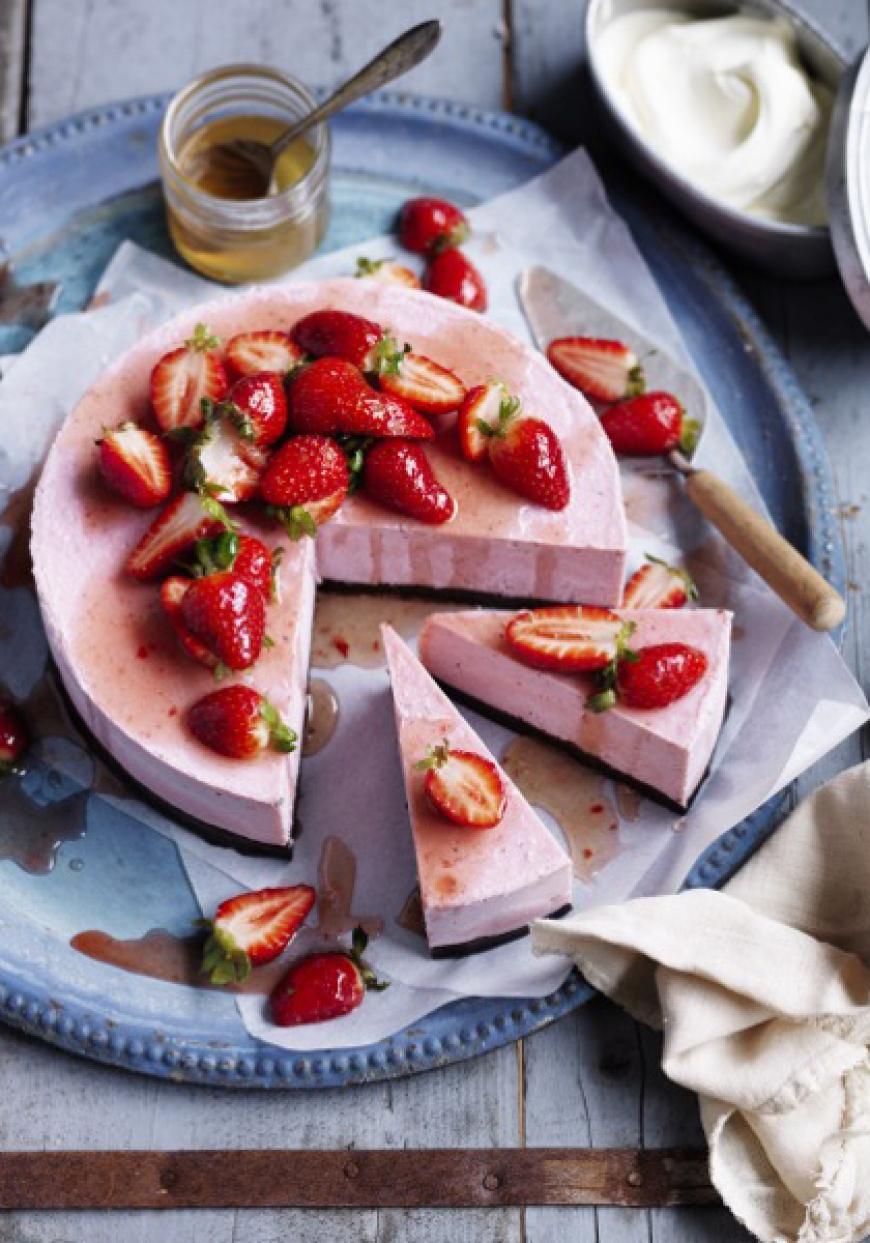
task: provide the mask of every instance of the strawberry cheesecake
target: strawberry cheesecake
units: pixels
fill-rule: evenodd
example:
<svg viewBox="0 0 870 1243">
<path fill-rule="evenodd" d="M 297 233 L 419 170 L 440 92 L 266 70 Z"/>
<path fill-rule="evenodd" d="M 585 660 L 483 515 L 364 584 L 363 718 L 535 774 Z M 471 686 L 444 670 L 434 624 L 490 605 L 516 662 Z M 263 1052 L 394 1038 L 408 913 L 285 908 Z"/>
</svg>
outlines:
<svg viewBox="0 0 870 1243">
<path fill-rule="evenodd" d="M 569 857 L 471 728 L 395 631 L 384 625 L 382 633 L 394 700 L 398 741 L 415 850 L 427 939 L 433 956 L 444 956 L 482 949 L 525 933 L 531 920 L 565 911 L 571 903 L 572 867 Z"/>
<path fill-rule="evenodd" d="M 290 845 L 316 578 L 347 584 L 538 600 L 564 600 L 581 588 L 585 600 L 607 604 L 620 599 L 627 535 L 615 457 L 586 398 L 562 382 L 540 356 L 473 312 L 418 291 L 374 279 L 300 284 L 225 298 L 168 323 L 136 345 L 89 390 L 61 429 L 46 462 L 34 502 L 31 554 L 48 643 L 70 700 L 98 741 L 155 799 L 192 818 L 272 848 Z M 277 593 L 270 570 L 276 545 L 283 557 Z"/>
<path fill-rule="evenodd" d="M 722 725 L 727 698 L 731 614 L 723 610 L 658 608 L 586 611 L 614 616 L 623 628 L 632 657 L 619 665 L 625 674 L 616 680 L 617 691 L 601 691 L 599 671 L 613 654 L 604 646 L 601 663 L 590 655 L 599 638 L 590 630 L 588 646 L 567 669 L 561 650 L 532 651 L 528 641 L 537 615 L 485 609 L 432 614 L 420 635 L 420 655 L 425 666 L 437 680 L 485 712 L 494 713 L 520 729 L 527 728 L 568 747 L 583 758 L 640 787 L 656 799 L 685 810 L 707 770 Z M 661 697 L 656 698 L 654 679 L 663 675 L 661 659 L 650 675 L 650 686 L 641 686 L 647 652 L 682 660 L 675 676 L 686 681 L 668 686 Z M 539 615 L 560 614 L 563 610 L 543 610 Z M 608 623 L 599 620 L 599 635 Z"/>
</svg>

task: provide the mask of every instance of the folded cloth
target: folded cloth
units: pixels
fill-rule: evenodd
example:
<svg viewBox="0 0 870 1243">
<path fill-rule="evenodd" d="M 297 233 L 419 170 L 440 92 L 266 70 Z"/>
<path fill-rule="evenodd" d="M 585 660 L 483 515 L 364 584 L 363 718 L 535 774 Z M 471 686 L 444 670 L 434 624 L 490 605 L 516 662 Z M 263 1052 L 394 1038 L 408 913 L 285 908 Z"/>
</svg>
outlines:
<svg viewBox="0 0 870 1243">
<path fill-rule="evenodd" d="M 722 891 L 694 890 L 598 908 L 561 920 L 539 920 L 532 929 L 535 952 L 569 954 L 589 982 L 646 1024 L 664 1030 L 663 1069 L 672 1080 L 699 1093 L 702 1123 L 709 1143 L 711 1180 L 735 1216 L 766 1243 L 849 1243 L 870 1232 L 870 762 L 845 772 L 806 799 Z"/>
</svg>

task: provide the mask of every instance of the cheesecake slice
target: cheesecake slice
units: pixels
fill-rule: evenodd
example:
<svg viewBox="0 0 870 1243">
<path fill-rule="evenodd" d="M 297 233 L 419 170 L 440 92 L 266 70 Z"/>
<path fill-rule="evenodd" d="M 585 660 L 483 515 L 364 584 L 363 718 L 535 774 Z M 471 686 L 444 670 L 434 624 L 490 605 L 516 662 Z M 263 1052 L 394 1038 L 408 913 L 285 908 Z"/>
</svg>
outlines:
<svg viewBox="0 0 870 1243">
<path fill-rule="evenodd" d="M 416 855 L 423 913 L 430 950 L 436 957 L 471 952 L 523 935 L 533 919 L 564 911 L 571 903 L 572 869 L 569 856 L 497 763 L 504 789 L 506 809 L 495 828 L 478 829 L 453 825 L 433 807 L 424 790 L 425 773 L 417 767 L 432 747 L 442 743 L 477 754 L 495 763 L 487 748 L 398 635 L 388 626 L 382 627 L 383 641 L 392 686 L 398 741 Z"/>
<path fill-rule="evenodd" d="M 554 740 L 620 778 L 641 786 L 646 793 L 682 811 L 687 807 L 708 768 L 723 721 L 727 698 L 731 614 L 720 609 L 654 609 L 614 611 L 637 626 L 630 640 L 634 649 L 661 643 L 682 642 L 702 650 L 709 664 L 703 678 L 689 693 L 666 707 L 642 710 L 619 704 L 598 714 L 585 705 L 597 688 L 590 677 L 533 669 L 518 659 L 504 642 L 504 630 L 513 613 L 497 610 L 474 610 L 433 614 L 424 625 L 419 644 L 422 663 L 437 680 L 469 699 L 484 712 L 494 713 L 521 729 L 526 728 Z"/>
</svg>

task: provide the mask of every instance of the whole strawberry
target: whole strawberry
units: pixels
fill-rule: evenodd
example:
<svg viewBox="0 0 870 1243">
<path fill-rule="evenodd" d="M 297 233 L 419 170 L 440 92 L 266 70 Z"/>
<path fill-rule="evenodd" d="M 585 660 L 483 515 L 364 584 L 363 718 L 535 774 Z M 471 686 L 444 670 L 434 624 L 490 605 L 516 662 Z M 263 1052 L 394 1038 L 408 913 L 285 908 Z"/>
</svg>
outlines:
<svg viewBox="0 0 870 1243">
<path fill-rule="evenodd" d="M 316 358 L 329 356 L 343 359 L 363 371 L 376 370 L 381 344 L 386 334 L 379 324 L 352 313 L 334 309 L 325 309 L 307 315 L 297 322 L 293 329 L 293 338 L 298 347 Z"/>
<path fill-rule="evenodd" d="M 228 389 L 228 379 L 220 351 L 220 342 L 204 324 L 198 324 L 192 337 L 181 346 L 164 355 L 153 368 L 150 379 L 150 395 L 154 418 L 162 432 L 171 432 L 179 428 L 198 427 L 203 423 L 203 398 L 218 403 L 225 397 Z"/>
<path fill-rule="evenodd" d="M 282 436 L 287 422 L 287 405 L 282 375 L 274 372 L 262 372 L 245 376 L 235 382 L 229 392 L 227 401 L 222 408 L 227 411 L 243 439 L 260 448 L 270 446 Z"/>
<path fill-rule="evenodd" d="M 171 575 L 161 582 L 159 597 L 161 607 L 167 618 L 182 650 L 188 657 L 207 668 L 214 670 L 218 668 L 221 662 L 211 649 L 189 630 L 182 617 L 181 605 L 193 581 L 189 576 Z"/>
<path fill-rule="evenodd" d="M 663 708 L 686 695 L 701 681 L 709 666 L 704 652 L 683 643 L 673 642 L 644 647 L 635 652 L 634 659 L 619 661 L 616 676 L 616 693 L 620 702 L 629 707 L 645 709 Z"/>
<path fill-rule="evenodd" d="M 422 447 L 414 442 L 398 439 L 388 439 L 377 442 L 367 450 L 361 476 L 363 490 L 370 496 L 384 505 L 425 523 L 441 525 L 453 517 L 456 507 L 455 502 L 449 493 L 437 479 Z"/>
<path fill-rule="evenodd" d="M 242 893 L 221 902 L 212 921 L 201 921 L 210 931 L 203 948 L 202 973 L 208 975 L 212 984 L 219 985 L 241 982 L 250 975 L 252 968 L 275 960 L 286 949 L 314 906 L 316 892 L 310 885 L 297 885 Z"/>
<path fill-rule="evenodd" d="M 489 459 L 495 474 L 504 484 L 519 494 L 551 510 L 563 510 L 570 501 L 570 482 L 567 462 L 558 437 L 551 427 L 541 419 L 510 412 L 487 430 Z"/>
<path fill-rule="evenodd" d="M 487 309 L 487 294 L 484 280 L 477 268 L 460 250 L 447 249 L 433 256 L 428 263 L 423 280 L 424 288 L 431 293 L 481 313 Z"/>
<path fill-rule="evenodd" d="M 433 439 L 434 431 L 429 421 L 402 398 L 385 392 L 379 392 L 369 385 L 357 366 L 341 358 L 324 357 L 310 364 L 292 382 L 289 393 L 290 425 L 295 432 L 328 435 L 344 434 L 381 437 L 402 437 L 412 439 Z"/>
<path fill-rule="evenodd" d="M 634 651 L 624 646 L 613 662 L 599 674 L 601 690 L 587 700 L 587 707 L 596 712 L 606 711 L 618 702 L 628 707 L 639 709 L 661 709 L 685 696 L 701 681 L 708 669 L 708 662 L 704 653 L 695 647 L 679 642 L 651 645 Z"/>
<path fill-rule="evenodd" d="M 156 434 L 129 421 L 114 430 L 106 431 L 99 442 L 99 471 L 107 487 L 136 507 L 147 508 L 164 502 L 169 496 L 172 481 L 169 454 L 165 444 Z"/>
<path fill-rule="evenodd" d="M 470 235 L 470 226 L 464 213 L 449 201 L 433 197 L 418 197 L 405 202 L 401 210 L 399 220 L 399 238 L 403 247 L 412 252 L 426 255 L 461 245 Z"/>
<path fill-rule="evenodd" d="M 266 599 L 271 595 L 272 572 L 272 554 L 262 541 L 250 535 L 234 531 L 224 531 L 219 535 L 198 541 L 194 546 L 192 562 L 189 567 L 192 577 L 202 577 L 223 570 L 231 570 L 260 590 Z"/>
<path fill-rule="evenodd" d="M 259 692 L 241 683 L 214 691 L 197 701 L 188 711 L 187 722 L 190 731 L 202 744 L 224 757 L 241 760 L 254 758 L 269 746 L 278 752 L 288 753 L 296 750 L 297 736 L 282 720 L 276 708 Z"/>
<path fill-rule="evenodd" d="M 690 454 L 697 436 L 697 422 L 685 418 L 684 408 L 676 398 L 667 392 L 656 391 L 640 395 L 615 404 L 601 415 L 601 425 L 617 454 L 624 456 L 646 456 L 663 454 L 679 448 Z"/>
<path fill-rule="evenodd" d="M 310 434 L 297 436 L 279 447 L 272 456 L 260 480 L 260 495 L 294 540 L 305 534 L 314 535 L 318 526 L 333 516 L 347 496 L 350 480 L 346 458 L 340 446 L 327 436 Z"/>
<path fill-rule="evenodd" d="M 270 995 L 269 1006 L 272 1019 L 277 1025 L 285 1027 L 326 1021 L 346 1015 L 361 1005 L 367 989 L 378 991 L 386 987 L 386 983 L 378 980 L 361 958 L 368 940 L 361 927 L 354 931 L 351 953 L 333 952 L 311 954 L 293 964 Z"/>
<path fill-rule="evenodd" d="M 193 581 L 181 601 L 180 618 L 185 627 L 217 658 L 218 664 L 235 671 L 245 670 L 255 663 L 261 652 L 265 630 L 265 603 L 262 592 L 233 571 L 223 571 Z"/>
<path fill-rule="evenodd" d="M 19 763 L 30 742 L 29 732 L 23 716 L 17 706 L 8 700 L 0 700 L 0 777 L 18 771 Z"/>
</svg>

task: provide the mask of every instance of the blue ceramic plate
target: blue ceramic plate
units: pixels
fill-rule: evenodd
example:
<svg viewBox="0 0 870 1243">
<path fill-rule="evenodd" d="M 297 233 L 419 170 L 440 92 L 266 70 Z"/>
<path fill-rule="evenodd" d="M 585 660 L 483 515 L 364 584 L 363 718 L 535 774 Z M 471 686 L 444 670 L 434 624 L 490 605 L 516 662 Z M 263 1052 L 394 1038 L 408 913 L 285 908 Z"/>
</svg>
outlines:
<svg viewBox="0 0 870 1243">
<path fill-rule="evenodd" d="M 381 1044 L 348 1051 L 287 1054 L 248 1037 L 230 997 L 138 976 L 103 965 L 71 949 L 69 937 L 84 928 L 109 928 L 117 938 L 140 936 L 142 926 L 182 931 L 198 913 L 174 844 L 115 810 L 101 794 L 98 763 L 64 723 L 61 709 L 49 702 L 41 708 L 57 721 L 57 733 L 42 737 L 26 780 L 3 783 L 0 797 L 0 1017 L 65 1049 L 122 1067 L 198 1083 L 277 1088 L 347 1085 L 427 1069 L 487 1051 L 551 1022 L 588 998 L 592 991 L 575 975 L 550 997 L 532 1001 L 471 999 L 448 1006 Z M 646 192 L 642 203 L 618 199 L 723 414 L 731 424 L 778 524 L 842 591 L 845 565 L 836 527 L 830 469 L 808 403 L 751 309 L 709 253 L 652 208 Z M 82 307 L 113 250 L 124 237 L 169 255 L 156 176 L 155 140 L 165 96 L 104 107 L 43 130 L 0 150 L 0 221 L 22 282 L 50 278 L 63 282 L 62 311 Z M 544 132 L 514 117 L 412 96 L 385 94 L 343 113 L 334 125 L 334 215 L 326 245 L 340 247 L 386 230 L 403 198 L 423 187 L 466 203 L 505 191 L 547 168 L 561 152 Z M 719 885 L 775 827 L 780 804 L 777 800 L 725 835 L 694 867 L 688 885 Z M 8 556 L 0 598 L 5 626 L 0 626 L 0 677 L 13 687 L 22 672 L 6 635 L 38 619 L 32 594 L 17 581 Z M 24 329 L 0 327 L 0 353 L 20 349 L 29 337 Z"/>
</svg>

